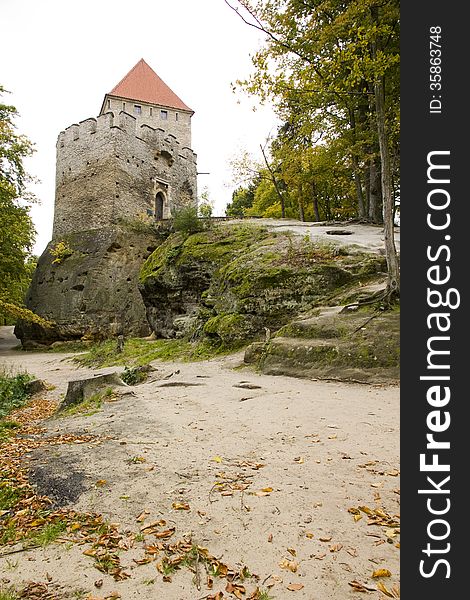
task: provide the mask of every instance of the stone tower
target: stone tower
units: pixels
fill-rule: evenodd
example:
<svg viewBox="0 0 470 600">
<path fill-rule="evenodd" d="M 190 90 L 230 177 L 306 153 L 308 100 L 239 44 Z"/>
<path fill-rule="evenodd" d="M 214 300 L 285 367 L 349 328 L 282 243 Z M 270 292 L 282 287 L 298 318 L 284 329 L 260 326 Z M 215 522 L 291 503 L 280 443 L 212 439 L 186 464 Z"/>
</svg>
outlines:
<svg viewBox="0 0 470 600">
<path fill-rule="evenodd" d="M 176 207 L 197 202 L 196 175 L 196 156 L 191 149 L 191 118 L 194 113 L 161 79 L 142 58 L 121 81 L 104 98 L 99 116 L 72 125 L 59 134 L 57 143 L 56 190 L 53 239 L 72 233 L 111 226 L 124 221 L 168 218 Z"/>
</svg>

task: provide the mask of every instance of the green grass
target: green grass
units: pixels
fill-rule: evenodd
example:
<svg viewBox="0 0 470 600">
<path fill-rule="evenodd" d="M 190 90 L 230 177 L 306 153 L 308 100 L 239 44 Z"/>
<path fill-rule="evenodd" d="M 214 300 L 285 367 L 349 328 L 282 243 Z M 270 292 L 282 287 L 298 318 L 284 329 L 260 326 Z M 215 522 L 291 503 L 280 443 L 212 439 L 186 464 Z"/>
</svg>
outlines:
<svg viewBox="0 0 470 600">
<path fill-rule="evenodd" d="M 11 588 L 5 589 L 7 588 L 3 588 L 1 589 L 0 590 L 0 600 L 19 600 L 19 597 L 17 593 L 14 589 L 15 588 Z"/>
<path fill-rule="evenodd" d="M 20 407 L 27 401 L 30 396 L 27 387 L 28 382 L 34 378 L 31 375 L 25 372 L 16 374 L 0 369 L 0 419 L 2 419 L 15 409 Z"/>
<path fill-rule="evenodd" d="M 5 482 L 0 481 L 0 511 L 7 510 L 11 509 L 17 503 L 21 496 L 21 494 L 19 490 L 12 487 Z"/>
<path fill-rule="evenodd" d="M 0 443 L 7 440 L 13 433 L 15 429 L 21 426 L 20 424 L 14 421 L 3 419 L 5 420 L 0 420 Z"/>
<path fill-rule="evenodd" d="M 123 366 L 144 366 L 154 360 L 171 361 L 179 360 L 185 362 L 203 360 L 232 352 L 234 350 L 213 343 L 206 339 L 192 343 L 182 339 L 160 340 L 147 340 L 139 338 L 130 338 L 125 341 L 123 353 L 116 352 L 116 344 L 114 340 L 106 341 L 92 346 L 87 353 L 76 356 L 73 360 L 83 366 L 94 367 Z"/>
<path fill-rule="evenodd" d="M 55 541 L 66 530 L 67 526 L 66 522 L 60 521 L 59 522 L 46 524 L 40 531 L 34 533 L 29 539 L 29 543 L 34 546 L 44 547 Z"/>
<path fill-rule="evenodd" d="M 110 399 L 114 396 L 114 392 L 112 388 L 108 388 L 105 390 L 94 394 L 85 400 L 77 404 L 71 405 L 71 406 L 60 411 L 58 416 L 63 417 L 76 416 L 74 415 L 88 416 L 92 415 L 99 411 L 102 407 L 103 402 Z"/>
</svg>

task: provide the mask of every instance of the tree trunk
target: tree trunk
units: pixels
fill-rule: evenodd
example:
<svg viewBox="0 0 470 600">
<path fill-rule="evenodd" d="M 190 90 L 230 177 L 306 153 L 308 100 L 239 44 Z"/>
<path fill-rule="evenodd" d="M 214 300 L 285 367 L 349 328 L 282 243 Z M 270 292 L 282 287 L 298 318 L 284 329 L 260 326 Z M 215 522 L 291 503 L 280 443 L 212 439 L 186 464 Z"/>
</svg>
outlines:
<svg viewBox="0 0 470 600">
<path fill-rule="evenodd" d="M 316 190 L 316 186 L 315 181 L 312 181 L 311 185 L 312 187 L 313 207 L 315 218 L 315 219 L 318 223 L 321 219 L 320 218 L 318 203 L 318 198 Z"/>
<path fill-rule="evenodd" d="M 368 214 L 371 221 L 375 223 L 382 223 L 382 209 L 381 176 L 380 169 L 376 158 L 371 158 L 369 165 L 369 207 Z"/>
<path fill-rule="evenodd" d="M 276 192 L 280 200 L 281 206 L 281 218 L 285 218 L 285 200 L 283 194 L 282 194 L 273 170 L 267 159 L 263 146 L 260 144 L 261 151 L 267 168 L 269 173 Z"/>
<path fill-rule="evenodd" d="M 354 147 L 351 158 L 352 158 L 353 174 L 355 182 L 358 211 L 358 216 L 362 219 L 366 218 L 366 213 L 363 192 L 362 187 L 360 170 L 355 147 Z M 352 136 L 354 146 L 356 145 L 356 122 L 354 113 L 354 109 L 349 108 L 349 117 Z"/>
<path fill-rule="evenodd" d="M 387 291 L 389 295 L 399 294 L 400 290 L 400 281 L 399 262 L 394 239 L 393 208 L 393 196 L 388 139 L 386 128 L 385 101 L 385 94 L 384 77 L 377 75 L 374 82 L 374 95 L 376 112 L 377 128 L 380 152 L 381 164 L 381 176 L 383 207 L 383 213 L 385 246 L 388 274 L 388 280 Z M 372 57 L 374 61 L 377 56 L 378 45 L 375 39 L 372 44 Z M 378 7 L 372 7 L 372 15 L 375 21 L 378 21 Z"/>
</svg>

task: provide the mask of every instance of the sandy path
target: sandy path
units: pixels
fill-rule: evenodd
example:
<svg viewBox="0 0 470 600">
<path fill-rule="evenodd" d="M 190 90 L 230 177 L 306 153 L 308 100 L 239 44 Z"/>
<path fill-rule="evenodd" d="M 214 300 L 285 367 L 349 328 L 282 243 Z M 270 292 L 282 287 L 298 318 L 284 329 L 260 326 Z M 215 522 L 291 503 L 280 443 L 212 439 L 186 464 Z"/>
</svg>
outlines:
<svg viewBox="0 0 470 600">
<path fill-rule="evenodd" d="M 360 506 L 383 509 L 391 515 L 399 514 L 399 388 L 333 383 L 260 375 L 244 370 L 233 370 L 240 357 L 189 364 L 154 363 L 157 368 L 155 380 L 130 388 L 136 395 L 127 395 L 92 416 L 49 420 L 50 431 L 87 431 L 112 437 L 101 443 L 64 446 L 49 454 L 37 452 L 32 458 L 33 471 L 41 477 L 45 472 L 57 480 L 75 482 L 78 510 L 97 510 L 126 530 L 138 531 L 137 515 L 146 508 L 150 520 L 163 518 L 176 528 L 175 541 L 191 531 L 192 539 L 231 566 L 245 565 L 263 581 L 271 574 L 279 577 L 269 594 L 275 599 L 341 600 L 358 596 L 347 583 L 355 579 L 375 589 L 372 572 L 380 567 L 390 569 L 392 577 L 383 581 L 389 588 L 399 580 L 399 550 L 387 538 L 382 527 L 367 524 L 367 515 L 356 523 L 347 509 Z M 0 558 L 0 569 L 13 583 L 31 579 L 43 582 L 47 572 L 62 585 L 85 590 L 100 599 L 117 590 L 123 599 L 193 600 L 226 588 L 226 580 L 215 580 L 214 591 L 196 590 L 189 571 L 177 571 L 171 583 L 164 583 L 153 562 L 139 567 L 131 559 L 143 557 L 142 542 L 135 549 L 123 553 L 120 560 L 132 577 L 119 583 L 95 570 L 80 548 L 57 545 L 16 555 L 13 568 Z M 65 391 L 66 381 L 86 373 L 63 360 L 65 355 L 9 352 L 4 349 L 0 361 L 16 368 L 20 366 L 57 386 L 52 393 L 57 397 Z M 236 489 L 230 497 L 211 489 L 221 472 L 252 483 L 243 495 Z M 284 558 L 299 563 L 296 574 L 279 567 Z M 191 511 L 173 511 L 172 502 L 189 502 Z M 244 461 L 266 465 L 256 470 L 239 464 Z M 288 591 L 288 584 L 304 584 L 300 591 Z M 92 582 L 103 577 L 104 585 L 98 592 Z M 176 370 L 180 372 L 165 381 L 161 377 Z M 264 488 L 273 488 L 273 492 L 255 496 Z M 243 381 L 257 389 L 239 388 Z M 106 485 L 96 488 L 96 481 L 105 479 Z M 146 462 L 131 462 L 141 456 Z M 256 586 L 245 583 L 250 592 Z M 295 550 L 295 559 L 286 548 Z"/>
</svg>

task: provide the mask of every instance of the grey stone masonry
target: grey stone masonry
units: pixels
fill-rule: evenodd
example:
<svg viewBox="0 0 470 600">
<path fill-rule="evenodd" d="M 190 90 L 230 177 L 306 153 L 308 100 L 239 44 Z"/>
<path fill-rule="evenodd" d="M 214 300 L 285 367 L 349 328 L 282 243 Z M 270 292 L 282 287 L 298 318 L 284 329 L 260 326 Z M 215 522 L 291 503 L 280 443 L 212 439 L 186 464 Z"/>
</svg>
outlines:
<svg viewBox="0 0 470 600">
<path fill-rule="evenodd" d="M 170 217 L 174 209 L 180 206 L 197 202 L 197 175 L 196 156 L 189 146 L 181 144 L 175 135 L 163 127 L 152 127 L 140 118 L 122 110 L 118 112 L 109 112 L 71 126 L 59 134 L 57 145 L 55 212 L 53 232 L 54 240 L 70 233 L 111 226 L 123 220 L 145 220 Z"/>
</svg>

